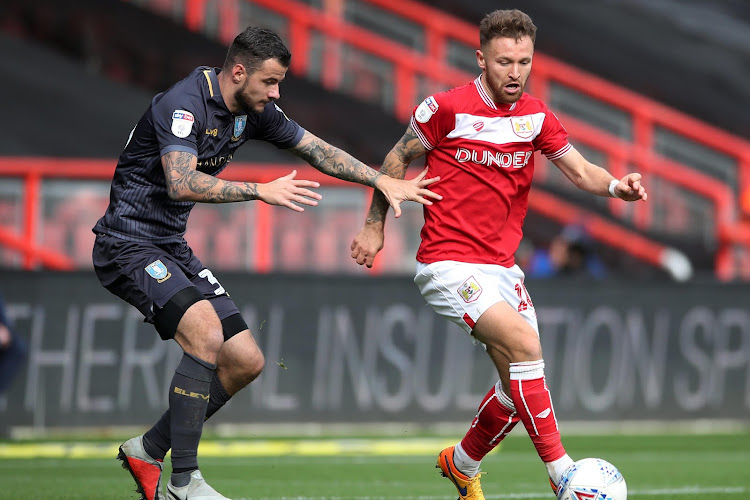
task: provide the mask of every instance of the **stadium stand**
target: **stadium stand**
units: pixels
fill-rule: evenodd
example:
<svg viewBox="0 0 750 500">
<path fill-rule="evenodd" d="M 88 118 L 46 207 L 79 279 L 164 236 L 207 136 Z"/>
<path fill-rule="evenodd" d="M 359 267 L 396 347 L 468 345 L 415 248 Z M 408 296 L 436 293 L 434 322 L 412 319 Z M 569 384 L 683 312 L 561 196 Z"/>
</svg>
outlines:
<svg viewBox="0 0 750 500">
<path fill-rule="evenodd" d="M 464 63 L 472 60 L 472 40 L 462 37 L 462 21 L 415 2 L 379 0 L 308 2 L 258 0 L 221 2 L 222 10 L 214 2 L 137 0 L 122 2 L 85 0 L 72 10 L 50 1 L 16 5 L 5 12 L 3 24 L 26 38 L 45 39 L 44 25 L 47 41 L 83 59 L 95 72 L 145 87 L 159 85 L 180 76 L 174 72 L 217 58 L 227 37 L 245 23 L 255 22 L 271 26 L 289 39 L 295 58 L 283 92 L 290 97 L 280 103 L 295 119 L 371 163 L 377 163 L 400 133 L 415 99 L 477 72 Z M 530 228 L 529 236 L 543 238 L 557 232 L 549 229 L 549 217 L 559 226 L 571 221 L 553 218 L 559 208 L 585 218 L 594 229 L 594 236 L 606 245 L 620 247 L 619 257 L 636 258 L 658 269 L 661 259 L 644 255 L 678 247 L 698 269 L 725 279 L 747 278 L 750 273 L 737 200 L 741 198 L 750 156 L 746 142 L 614 85 L 544 56 L 544 42 L 555 56 L 575 52 L 582 60 L 596 59 L 597 47 L 608 48 L 609 60 L 616 61 L 617 44 L 634 37 L 631 61 L 639 61 L 651 32 L 636 38 L 627 22 L 616 30 L 604 30 L 600 25 L 614 22 L 603 14 L 598 23 L 591 20 L 596 8 L 578 20 L 585 29 L 575 29 L 551 2 L 531 1 L 527 7 L 549 39 L 560 40 L 557 49 L 540 37 L 532 92 L 545 97 L 564 118 L 577 146 L 616 174 L 631 163 L 651 176 L 651 190 L 660 194 L 648 207 L 625 210 L 607 201 L 580 198 L 561 181 L 556 170 L 539 164 L 537 175 L 541 189 Z M 711 132 L 710 145 L 658 121 L 671 119 Z M 629 235 L 639 232 L 646 239 L 629 248 L 603 237 L 618 227 Z M 476 2 L 469 6 L 452 6 L 450 10 L 471 20 L 491 8 L 489 2 Z M 247 147 L 240 161 L 288 162 Z M 405 84 L 423 62 L 428 69 L 445 70 L 442 81 L 423 74 Z M 368 116 L 367 135 L 352 127 L 340 127 L 354 116 Z M 148 27 L 145 38 L 127 36 L 133 21 Z M 415 60 L 403 67 L 389 61 L 387 51 Z M 573 1 L 564 16 L 575 17 L 587 2 Z M 579 86 L 557 78 L 558 70 L 581 81 Z M 608 2 L 608 16 L 624 8 L 619 2 Z M 649 86 L 639 85 L 636 79 L 634 86 L 641 94 L 655 94 Z M 719 108 L 728 95 L 741 100 L 744 95 L 728 92 L 716 101 Z M 731 139 L 726 152 L 713 146 L 724 138 Z M 554 29 L 553 16 L 566 20 L 564 29 Z M 89 156 L 111 157 L 119 146 Z M 153 8 L 166 17 L 152 15 L 136 6 Z M 115 103 L 110 90 L 95 94 Z M 632 66 L 611 62 L 611 66 L 632 72 Z M 348 207 L 358 207 L 363 201 L 358 193 Z M 156 67 L 161 70 L 145 80 L 141 75 Z M 722 117 L 729 121 L 737 114 L 736 106 Z M 138 116 L 143 106 L 123 107 Z M 598 40 L 596 44 L 581 44 L 581 37 Z M 74 22 L 59 22 L 59 16 L 73 16 Z M 158 51 L 151 34 L 160 32 Z M 100 26 L 99 30 L 85 29 L 86 22 Z M 602 31 L 620 36 L 608 41 Z M 660 74 L 651 84 L 670 79 Z M 671 76 L 683 74 L 667 66 Z M 633 102 L 617 103 L 618 96 Z M 690 89 L 691 79 L 679 89 Z M 188 29 L 165 20 L 176 20 Z M 43 23 L 51 17 L 59 23 Z M 81 43 L 87 37 L 97 43 Z M 45 6 L 40 15 L 37 3 Z M 642 104 L 646 113 L 636 112 Z M 63 144 L 77 143 L 75 137 Z M 566 39 L 559 32 L 572 33 Z"/>
</svg>

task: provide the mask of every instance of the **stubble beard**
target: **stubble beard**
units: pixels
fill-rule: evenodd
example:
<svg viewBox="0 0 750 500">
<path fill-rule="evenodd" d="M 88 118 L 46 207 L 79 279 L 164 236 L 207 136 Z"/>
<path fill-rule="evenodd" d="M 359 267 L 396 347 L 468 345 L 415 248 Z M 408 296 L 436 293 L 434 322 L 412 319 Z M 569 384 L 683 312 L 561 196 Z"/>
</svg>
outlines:
<svg viewBox="0 0 750 500">
<path fill-rule="evenodd" d="M 244 112 L 249 115 L 261 115 L 263 110 L 258 111 L 245 97 L 244 91 L 247 86 L 245 83 L 242 88 L 235 91 L 235 100 L 239 105 Z"/>
<path fill-rule="evenodd" d="M 514 95 L 506 94 L 504 87 L 506 85 L 497 83 L 486 74 L 485 75 L 485 79 L 487 84 L 490 89 L 493 89 L 494 93 L 493 97 L 498 100 L 499 103 L 511 105 L 520 100 L 525 91 L 525 82 L 518 81 L 519 91 Z"/>
<path fill-rule="evenodd" d="M 510 95 L 505 92 L 504 86 L 499 88 L 499 92 L 500 102 L 504 104 L 513 104 L 520 100 L 523 95 L 525 91 L 525 85 L 518 81 L 519 86 L 519 90 L 514 94 Z"/>
</svg>

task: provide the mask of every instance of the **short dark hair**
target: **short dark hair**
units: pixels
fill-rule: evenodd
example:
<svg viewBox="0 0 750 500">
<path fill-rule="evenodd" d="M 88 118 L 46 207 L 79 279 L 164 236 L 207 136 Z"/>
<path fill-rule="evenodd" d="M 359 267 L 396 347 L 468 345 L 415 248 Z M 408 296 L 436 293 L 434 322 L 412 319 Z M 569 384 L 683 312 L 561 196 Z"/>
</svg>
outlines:
<svg viewBox="0 0 750 500">
<path fill-rule="evenodd" d="M 510 10 L 496 10 L 486 15 L 482 20 L 480 24 L 480 47 L 484 47 L 494 38 L 511 38 L 518 40 L 525 36 L 529 36 L 534 44 L 535 42 L 537 29 L 530 17 L 523 12 L 517 9 Z"/>
<path fill-rule="evenodd" d="M 254 26 L 250 26 L 236 36 L 228 50 L 223 69 L 228 72 L 235 64 L 239 63 L 244 65 L 248 73 L 253 74 L 263 62 L 269 59 L 276 59 L 283 66 L 288 68 L 291 60 L 291 53 L 277 34 L 269 29 Z"/>
</svg>

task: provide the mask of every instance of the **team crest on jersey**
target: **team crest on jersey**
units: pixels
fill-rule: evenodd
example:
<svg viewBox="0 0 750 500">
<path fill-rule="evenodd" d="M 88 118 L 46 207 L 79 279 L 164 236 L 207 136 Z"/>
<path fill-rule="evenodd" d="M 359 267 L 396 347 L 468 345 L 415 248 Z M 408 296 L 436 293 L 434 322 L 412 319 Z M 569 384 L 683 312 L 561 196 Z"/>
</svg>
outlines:
<svg viewBox="0 0 750 500">
<path fill-rule="evenodd" d="M 528 138 L 532 136 L 534 132 L 534 126 L 532 118 L 529 116 L 522 116 L 518 117 L 511 117 L 510 122 L 514 133 L 518 136 L 522 138 Z"/>
<path fill-rule="evenodd" d="M 469 303 L 475 301 L 481 295 L 482 289 L 473 276 L 471 276 L 459 287 L 458 292 L 461 296 L 465 302 Z"/>
<path fill-rule="evenodd" d="M 439 106 L 435 100 L 431 95 L 423 101 L 417 108 L 415 112 L 415 119 L 420 123 L 427 123 L 434 113 L 438 110 Z"/>
<path fill-rule="evenodd" d="M 145 269 L 150 276 L 155 279 L 160 283 L 164 282 L 171 277 L 171 274 L 161 260 L 156 260 L 145 267 Z"/>
<path fill-rule="evenodd" d="M 243 115 L 241 116 L 235 116 L 234 121 L 234 126 L 232 140 L 234 141 L 239 140 L 243 133 L 245 129 L 247 121 L 247 115 Z"/>
<path fill-rule="evenodd" d="M 477 132 L 481 131 L 484 126 L 484 122 L 482 121 L 478 121 L 474 123 L 473 122 L 472 126 Z"/>
<path fill-rule="evenodd" d="M 193 124 L 195 120 L 194 115 L 188 111 L 182 110 L 177 110 L 173 111 L 171 130 L 176 137 L 183 138 L 188 137 L 192 129 Z"/>
</svg>

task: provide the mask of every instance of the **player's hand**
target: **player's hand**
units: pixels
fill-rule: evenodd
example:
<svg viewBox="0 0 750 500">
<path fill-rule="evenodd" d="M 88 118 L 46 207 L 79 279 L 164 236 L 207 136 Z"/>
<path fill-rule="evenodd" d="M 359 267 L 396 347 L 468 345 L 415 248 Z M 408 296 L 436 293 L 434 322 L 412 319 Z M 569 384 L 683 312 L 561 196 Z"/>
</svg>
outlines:
<svg viewBox="0 0 750 500">
<path fill-rule="evenodd" d="M 307 188 L 318 188 L 320 184 L 314 181 L 294 179 L 298 171 L 294 170 L 289 174 L 266 184 L 259 184 L 257 189 L 259 198 L 264 202 L 273 205 L 283 206 L 288 208 L 297 212 L 303 212 L 305 209 L 297 204 L 312 206 L 317 206 L 317 200 L 323 199 L 321 195 Z"/>
<path fill-rule="evenodd" d="M 369 268 L 373 267 L 375 257 L 379 251 L 384 247 L 384 230 L 382 224 L 366 224 L 355 237 L 351 245 L 351 257 L 360 265 L 365 265 Z"/>
<path fill-rule="evenodd" d="M 647 200 L 647 194 L 645 189 L 641 184 L 641 174 L 637 173 L 630 173 L 621 179 L 618 184 L 614 186 L 614 191 L 617 197 L 626 201 L 630 201 Z"/>
<path fill-rule="evenodd" d="M 400 217 L 401 213 L 400 204 L 404 201 L 414 201 L 426 205 L 432 205 L 432 201 L 428 197 L 437 200 L 442 200 L 442 196 L 426 188 L 428 186 L 440 180 L 439 176 L 427 179 L 425 179 L 427 172 L 426 167 L 419 175 L 410 180 L 402 180 L 383 175 L 379 177 L 376 183 L 376 187 L 381 191 L 386 198 L 388 202 L 393 208 L 395 217 Z"/>
</svg>

